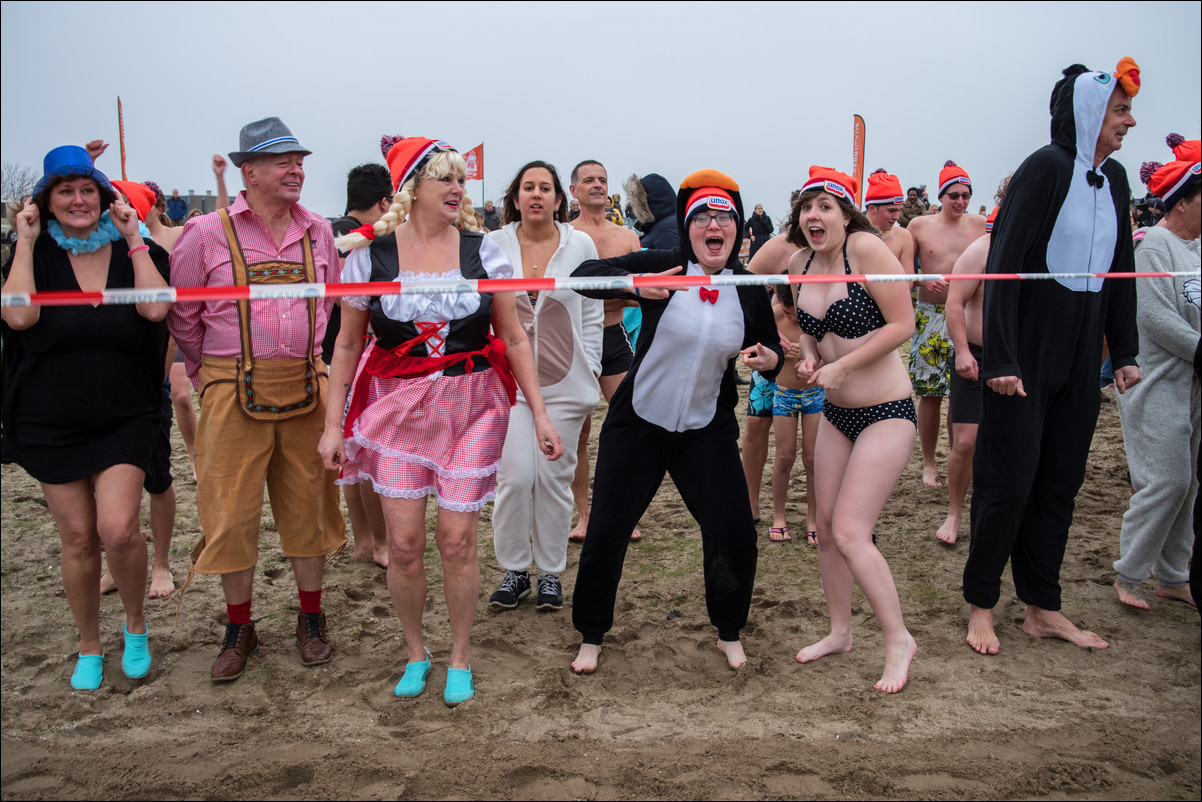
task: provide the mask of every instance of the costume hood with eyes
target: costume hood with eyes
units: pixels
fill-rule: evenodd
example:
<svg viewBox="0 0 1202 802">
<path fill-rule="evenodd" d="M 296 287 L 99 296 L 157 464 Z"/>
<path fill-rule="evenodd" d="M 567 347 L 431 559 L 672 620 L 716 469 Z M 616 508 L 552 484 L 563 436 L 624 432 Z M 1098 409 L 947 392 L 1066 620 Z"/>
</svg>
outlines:
<svg viewBox="0 0 1202 802">
<path fill-rule="evenodd" d="M 1030 155 L 1015 173 L 993 229 L 986 272 L 1064 273 L 1133 271 L 1128 205 L 1129 189 L 1125 169 L 1109 157 L 1094 169 L 1096 146 L 1114 89 L 1121 83 L 1130 96 L 1138 92 L 1138 67 L 1124 58 L 1118 76 L 1074 65 L 1064 70 L 1051 95 L 1051 143 Z M 981 373 L 982 380 L 1009 375 L 1022 377 L 1032 361 L 1046 362 L 1059 343 L 1068 349 L 1096 341 L 1099 363 L 1104 325 L 1115 368 L 1134 364 L 1138 346 L 1133 320 L 1136 285 L 1130 280 L 1105 281 L 1099 278 L 1059 278 L 1052 282 L 987 282 L 985 289 L 985 357 Z M 1019 329 L 1019 308 L 1034 311 L 1033 305 L 1041 310 L 1039 332 Z"/>
</svg>

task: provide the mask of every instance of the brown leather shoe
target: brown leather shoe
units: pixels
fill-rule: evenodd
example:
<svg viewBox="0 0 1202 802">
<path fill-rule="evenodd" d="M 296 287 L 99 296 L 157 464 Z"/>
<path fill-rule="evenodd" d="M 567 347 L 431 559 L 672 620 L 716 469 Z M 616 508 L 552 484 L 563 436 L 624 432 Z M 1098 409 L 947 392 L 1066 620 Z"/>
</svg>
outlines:
<svg viewBox="0 0 1202 802">
<path fill-rule="evenodd" d="M 326 625 L 326 617 L 324 613 L 308 614 L 302 612 L 298 614 L 297 635 L 297 644 L 300 650 L 300 657 L 302 664 L 307 666 L 318 665 L 330 662 L 333 650 L 327 638 Z"/>
<path fill-rule="evenodd" d="M 243 674 L 248 657 L 258 649 L 259 645 L 253 622 L 243 625 L 227 624 L 226 634 L 223 647 L 211 669 L 211 679 L 215 682 L 226 682 L 235 680 Z"/>
</svg>

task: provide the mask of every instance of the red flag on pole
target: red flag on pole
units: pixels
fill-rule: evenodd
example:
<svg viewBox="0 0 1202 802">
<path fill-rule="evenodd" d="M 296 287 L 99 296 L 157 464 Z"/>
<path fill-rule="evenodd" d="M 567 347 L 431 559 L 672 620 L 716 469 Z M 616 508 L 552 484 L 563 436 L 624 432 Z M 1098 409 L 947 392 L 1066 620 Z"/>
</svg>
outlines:
<svg viewBox="0 0 1202 802">
<path fill-rule="evenodd" d="M 853 116 L 853 173 L 857 186 L 855 204 L 858 209 L 861 205 L 861 200 L 863 196 L 863 184 L 865 141 L 866 137 L 865 122 L 859 114 Z"/>
<path fill-rule="evenodd" d="M 463 155 L 467 165 L 467 172 L 466 179 L 471 180 L 483 180 L 484 176 L 484 145 L 482 143 Z"/>
<path fill-rule="evenodd" d="M 120 97 L 118 96 L 119 139 L 120 150 L 121 168 L 122 180 L 128 180 L 126 173 L 126 152 L 124 138 L 123 111 Z"/>
</svg>

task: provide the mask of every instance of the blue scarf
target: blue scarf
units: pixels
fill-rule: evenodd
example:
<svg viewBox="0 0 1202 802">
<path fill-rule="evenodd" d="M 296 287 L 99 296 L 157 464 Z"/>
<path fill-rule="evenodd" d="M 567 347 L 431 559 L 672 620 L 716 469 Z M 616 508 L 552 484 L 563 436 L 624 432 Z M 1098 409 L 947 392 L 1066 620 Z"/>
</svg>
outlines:
<svg viewBox="0 0 1202 802">
<path fill-rule="evenodd" d="M 59 246 L 73 255 L 87 254 L 92 253 L 109 244 L 123 238 L 111 220 L 110 214 L 107 210 L 100 218 L 98 228 L 90 234 L 86 240 L 66 236 L 57 220 L 51 220 L 48 225 L 48 232 Z"/>
</svg>

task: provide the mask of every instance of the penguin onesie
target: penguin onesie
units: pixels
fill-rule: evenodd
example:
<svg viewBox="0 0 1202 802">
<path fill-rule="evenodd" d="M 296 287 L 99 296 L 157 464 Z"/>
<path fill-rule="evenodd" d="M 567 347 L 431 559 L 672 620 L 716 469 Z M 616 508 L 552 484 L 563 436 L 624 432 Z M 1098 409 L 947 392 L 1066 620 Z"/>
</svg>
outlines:
<svg viewBox="0 0 1202 802">
<path fill-rule="evenodd" d="M 1061 609 L 1059 576 L 1077 492 L 1081 486 L 1099 410 L 1099 380 L 1104 334 L 1116 369 L 1134 365 L 1138 350 L 1134 279 L 1058 278 L 1045 280 L 985 282 L 981 381 L 1011 376 L 1020 378 L 1027 397 L 983 390 L 975 457 L 970 550 L 963 577 L 964 600 L 979 608 L 994 608 L 999 598 L 1002 571 L 1009 559 L 1017 595 L 1025 603 L 1051 612 Z M 1138 91 L 1138 68 L 1127 58 L 1133 71 L 1114 76 L 1075 65 L 1065 70 L 1050 99 L 1052 143 L 1031 154 L 1014 174 L 993 228 L 986 273 L 1079 273 L 1133 272 L 1134 266 L 1128 206 L 1129 188 L 1124 168 L 1107 157 L 1095 170 L 1094 156 L 1113 91 L 1120 82 L 1131 97 Z"/>
<path fill-rule="evenodd" d="M 600 434 L 591 511 L 573 595 L 573 623 L 586 644 L 600 645 L 611 623 L 629 536 L 668 473 L 701 529 L 707 611 L 722 641 L 737 641 L 748 615 L 757 559 L 756 532 L 741 466 L 734 359 L 741 350 L 759 344 L 777 354 L 776 368 L 760 371 L 771 381 L 784 358 L 768 297 L 762 286 L 695 287 L 660 300 L 641 298 L 625 290 L 581 291 L 592 298 L 638 299 L 644 318 L 632 366 L 613 396 Z M 748 274 L 737 259 L 746 222 L 737 183 L 717 171 L 704 170 L 685 178 L 676 201 L 676 222 L 682 234 L 678 249 L 645 250 L 614 258 L 584 262 L 572 274 L 578 277 L 603 277 L 660 272 L 683 265 L 682 275 L 705 275 L 689 240 L 689 200 L 695 199 L 691 211 L 735 212 L 735 226 L 722 229 L 735 243 L 725 267 L 715 275 Z"/>
</svg>

